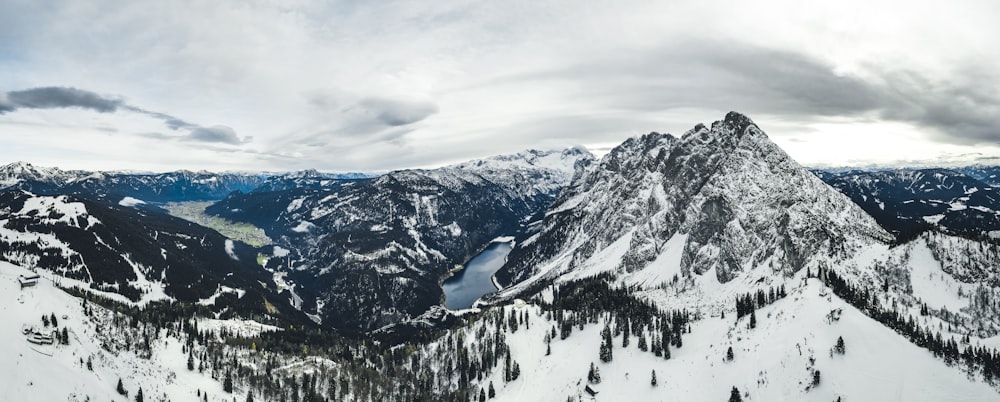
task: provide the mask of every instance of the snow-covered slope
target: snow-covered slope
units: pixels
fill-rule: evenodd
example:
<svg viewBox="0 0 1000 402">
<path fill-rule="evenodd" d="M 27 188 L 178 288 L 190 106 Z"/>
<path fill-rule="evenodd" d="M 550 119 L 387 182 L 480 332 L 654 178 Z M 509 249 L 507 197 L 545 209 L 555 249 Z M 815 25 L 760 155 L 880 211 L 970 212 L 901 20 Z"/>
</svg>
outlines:
<svg viewBox="0 0 1000 402">
<path fill-rule="evenodd" d="M 75 297 L 60 290 L 49 279 L 43 279 L 35 286 L 21 289 L 17 279 L 21 275 L 31 275 L 31 270 L 0 261 L 0 315 L 5 323 L 0 329 L 0 401 L 132 401 L 141 387 L 145 401 L 191 401 L 202 400 L 196 395 L 207 392 L 209 401 L 231 401 L 234 395 L 223 392 L 222 383 L 212 378 L 210 370 L 203 373 L 186 369 L 188 352 L 182 351 L 184 343 L 176 333 L 171 337 L 165 328 L 127 323 L 130 318 Z M 217 333 L 224 328 L 229 332 L 272 330 L 276 328 L 247 321 L 203 320 L 201 328 Z M 25 332 L 31 330 L 48 333 L 54 329 L 66 330 L 69 344 L 36 344 L 28 342 Z M 40 317 L 54 315 L 58 322 L 58 326 L 45 326 Z M 116 389 L 119 378 L 129 396 L 119 395 Z M 145 338 L 149 348 L 136 348 Z"/>
<path fill-rule="evenodd" d="M 514 381 L 504 382 L 502 364 L 493 374 L 476 383 L 485 390 L 493 382 L 497 401 L 539 401 L 590 400 L 586 386 L 598 392 L 595 401 L 726 401 L 735 386 L 746 401 L 909 401 L 994 401 L 1000 397 L 996 389 L 937 358 L 840 299 L 818 280 L 798 278 L 796 286 L 786 297 L 756 311 L 757 328 L 748 328 L 749 317 L 737 318 L 731 309 L 724 317 L 707 316 L 690 324 L 690 332 L 684 333 L 682 347 L 672 347 L 669 360 L 639 349 L 639 334 L 631 333 L 629 347 L 622 347 L 623 335 L 613 337 L 613 361 L 602 362 L 599 355 L 604 316 L 573 330 L 567 338 L 554 337 L 548 356 L 544 340 L 559 323 L 533 304 L 505 306 L 503 316 L 528 313 L 528 325 L 521 324 L 516 331 L 503 330 L 513 360 L 519 364 L 522 375 Z M 471 346 L 486 342 L 477 335 L 483 326 L 488 334 L 495 330 L 489 321 L 481 321 L 461 331 Z M 598 384 L 587 383 L 590 364 L 598 368 L 601 380 Z M 832 352 L 839 338 L 844 340 L 845 354 Z M 648 345 L 653 342 L 654 335 L 647 331 L 642 333 Z M 814 372 L 820 372 L 820 384 L 813 386 Z M 732 347 L 734 360 L 726 360 L 727 350 Z M 657 386 L 650 384 L 655 369 Z"/>
</svg>

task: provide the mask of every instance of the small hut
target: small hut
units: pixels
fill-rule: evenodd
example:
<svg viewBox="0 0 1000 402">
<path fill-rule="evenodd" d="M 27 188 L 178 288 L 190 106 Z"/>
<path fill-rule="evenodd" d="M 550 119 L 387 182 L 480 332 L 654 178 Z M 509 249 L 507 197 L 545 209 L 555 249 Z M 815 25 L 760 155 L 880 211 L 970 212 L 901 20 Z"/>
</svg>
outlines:
<svg viewBox="0 0 1000 402">
<path fill-rule="evenodd" d="M 40 278 L 40 276 L 36 274 L 32 273 L 33 274 L 19 275 L 18 279 L 21 289 L 23 289 L 27 287 L 31 287 L 35 286 Z"/>
</svg>

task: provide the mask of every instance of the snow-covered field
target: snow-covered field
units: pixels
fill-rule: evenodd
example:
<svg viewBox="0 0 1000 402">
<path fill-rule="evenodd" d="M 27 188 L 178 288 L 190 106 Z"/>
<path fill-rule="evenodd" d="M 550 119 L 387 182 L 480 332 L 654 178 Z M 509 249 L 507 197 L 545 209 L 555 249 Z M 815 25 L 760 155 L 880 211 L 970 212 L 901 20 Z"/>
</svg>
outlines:
<svg viewBox="0 0 1000 402">
<path fill-rule="evenodd" d="M 621 348 L 621 336 L 615 337 L 614 360 L 601 364 L 598 354 L 602 324 L 589 325 L 564 340 L 553 340 L 550 356 L 545 356 L 544 335 L 554 324 L 545 320 L 536 307 L 526 306 L 532 312 L 530 328 L 506 335 L 514 358 L 521 366 L 522 377 L 510 383 L 504 383 L 501 369 L 482 382 L 485 387 L 491 380 L 497 391 L 497 401 L 539 401 L 590 400 L 584 390 L 589 366 L 593 362 L 599 369 L 603 381 L 590 386 L 599 392 L 594 400 L 615 401 L 726 401 L 733 385 L 743 393 L 745 401 L 835 401 L 839 397 L 846 401 L 1000 401 L 1000 392 L 979 380 L 971 379 L 962 371 L 945 363 L 862 313 L 834 295 L 817 279 L 809 279 L 807 284 L 771 305 L 757 310 L 757 328 L 749 329 L 746 315 L 738 323 L 732 310 L 724 319 L 717 316 L 695 321 L 681 348 L 672 348 L 670 361 L 639 350 L 635 336 L 628 348 Z M 846 353 L 842 355 L 830 353 L 839 336 L 845 340 Z M 816 369 L 822 374 L 818 387 L 809 387 Z M 724 358 L 728 346 L 734 349 L 734 360 L 726 362 Z M 835 310 L 842 310 L 839 320 L 828 320 L 826 316 Z M 653 369 L 659 382 L 655 387 L 649 383 Z"/>
</svg>

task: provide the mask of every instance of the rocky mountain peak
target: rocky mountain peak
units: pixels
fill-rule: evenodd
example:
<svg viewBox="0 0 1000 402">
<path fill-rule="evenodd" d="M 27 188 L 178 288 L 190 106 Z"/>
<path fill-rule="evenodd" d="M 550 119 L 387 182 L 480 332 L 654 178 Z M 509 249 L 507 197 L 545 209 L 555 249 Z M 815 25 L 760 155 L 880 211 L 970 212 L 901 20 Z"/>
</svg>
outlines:
<svg viewBox="0 0 1000 402">
<path fill-rule="evenodd" d="M 767 137 L 751 119 L 733 111 L 709 127 L 698 125 L 678 139 L 668 134 L 653 133 L 631 138 L 613 150 L 591 169 L 571 183 L 550 211 L 541 232 L 519 245 L 510 255 L 508 264 L 497 276 L 505 284 L 567 276 L 577 277 L 608 271 L 635 277 L 635 281 L 654 287 L 674 277 L 692 278 L 710 275 L 716 283 L 726 283 L 762 266 L 777 276 L 790 275 L 824 258 L 845 257 L 862 243 L 887 241 L 891 238 L 860 208 L 795 162 Z M 668 276 L 638 273 L 668 271 Z"/>
</svg>

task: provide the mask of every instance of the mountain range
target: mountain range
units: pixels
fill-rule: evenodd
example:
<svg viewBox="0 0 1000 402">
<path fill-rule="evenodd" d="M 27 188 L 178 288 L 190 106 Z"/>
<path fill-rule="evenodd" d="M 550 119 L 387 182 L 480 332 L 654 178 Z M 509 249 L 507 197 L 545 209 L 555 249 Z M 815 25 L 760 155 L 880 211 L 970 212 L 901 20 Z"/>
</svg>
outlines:
<svg viewBox="0 0 1000 402">
<path fill-rule="evenodd" d="M 14 289 L 14 278 L 35 269 L 47 282 L 6 301 L 19 321 L 42 314 L 35 306 L 79 313 L 77 298 L 55 293 L 60 287 L 95 302 L 92 313 L 70 324 L 78 340 L 25 357 L 20 345 L 7 347 L 26 367 L 81 366 L 93 356 L 98 365 L 72 378 L 77 388 L 45 392 L 115 397 L 111 380 L 138 364 L 145 368 L 122 386 L 166 399 L 349 400 L 726 400 L 996 400 L 1000 368 L 1000 228 L 996 168 L 809 171 L 787 155 L 748 117 L 733 111 L 710 125 L 698 124 L 680 136 L 655 132 L 630 138 L 599 159 L 580 147 L 550 152 L 533 150 L 432 169 L 399 170 L 375 176 L 334 176 L 311 171 L 277 175 L 189 173 L 152 174 L 67 172 L 19 163 L 0 168 L 0 260 L 0 285 Z M 495 241 L 511 242 L 511 250 L 492 278 L 499 289 L 462 311 L 446 310 L 441 283 Z M 165 202 L 211 201 L 203 213 L 228 225 L 249 225 L 264 231 L 271 244 L 256 247 L 224 237 L 219 231 L 166 214 Z M 29 379 L 19 378 L 13 392 L 22 396 Z M 137 318 L 117 324 L 121 310 Z"/>
</svg>

